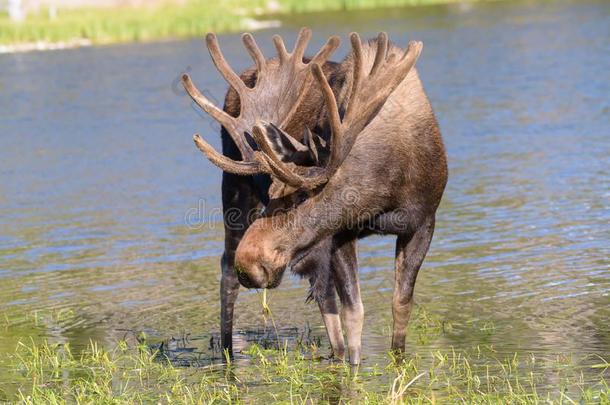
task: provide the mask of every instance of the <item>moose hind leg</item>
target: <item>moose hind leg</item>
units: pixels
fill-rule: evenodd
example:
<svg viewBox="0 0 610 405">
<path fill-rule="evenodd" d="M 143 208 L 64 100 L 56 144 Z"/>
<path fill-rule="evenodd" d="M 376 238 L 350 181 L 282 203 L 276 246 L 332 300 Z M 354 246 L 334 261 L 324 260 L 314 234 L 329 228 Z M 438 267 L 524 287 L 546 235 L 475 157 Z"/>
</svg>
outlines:
<svg viewBox="0 0 610 405">
<path fill-rule="evenodd" d="M 393 298 L 393 325 L 392 350 L 400 352 L 404 352 L 407 326 L 412 309 L 413 303 L 413 294 L 418 272 L 424 260 L 431 242 L 434 229 L 435 221 L 433 216 L 424 222 L 414 233 L 406 235 L 399 235 L 397 239 L 396 249 L 395 272 L 395 282 Z"/>
</svg>

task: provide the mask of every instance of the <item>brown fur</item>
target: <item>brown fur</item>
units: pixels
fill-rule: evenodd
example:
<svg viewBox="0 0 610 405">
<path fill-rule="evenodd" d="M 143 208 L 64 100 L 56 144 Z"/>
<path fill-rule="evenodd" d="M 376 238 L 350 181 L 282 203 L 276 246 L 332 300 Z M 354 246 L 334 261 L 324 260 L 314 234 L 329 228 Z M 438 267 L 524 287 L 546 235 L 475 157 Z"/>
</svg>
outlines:
<svg viewBox="0 0 610 405">
<path fill-rule="evenodd" d="M 241 282 L 247 287 L 272 288 L 278 285 L 286 268 L 294 269 L 319 253 L 321 244 L 335 251 L 340 243 L 346 246 L 355 243 L 356 238 L 372 233 L 397 234 L 396 282 L 393 307 L 394 321 L 393 349 L 404 350 L 404 329 L 409 316 L 415 279 L 429 245 L 434 227 L 434 217 L 447 181 L 447 166 L 445 150 L 437 123 L 416 71 L 413 69 L 387 100 L 381 109 L 359 135 L 355 144 L 339 169 L 325 186 L 300 203 L 298 199 L 290 201 L 287 206 L 253 222 L 245 233 L 236 251 L 235 262 Z M 348 319 L 348 342 L 350 346 L 350 362 L 360 363 L 360 336 L 362 325 L 362 313 L 356 276 L 352 276 L 352 286 L 337 286 L 340 297 L 349 295 L 349 291 L 357 292 L 355 299 L 347 304 L 351 311 L 343 315 Z M 349 56 L 331 75 L 342 76 L 342 88 L 334 88 L 335 95 L 349 94 L 351 58 Z M 366 62 L 371 67 L 377 43 L 370 42 L 363 47 Z M 355 249 L 346 270 L 353 273 L 356 264 Z M 349 341 L 350 327 L 361 329 L 353 333 L 355 342 Z M 312 94 L 310 106 L 316 111 L 317 98 Z M 346 275 L 332 274 L 334 280 Z M 398 48 L 392 47 L 391 52 L 400 53 Z M 308 123 L 312 118 L 302 117 Z M 318 116 L 324 115 L 317 109 Z M 347 100 L 339 100 L 340 105 Z"/>
</svg>

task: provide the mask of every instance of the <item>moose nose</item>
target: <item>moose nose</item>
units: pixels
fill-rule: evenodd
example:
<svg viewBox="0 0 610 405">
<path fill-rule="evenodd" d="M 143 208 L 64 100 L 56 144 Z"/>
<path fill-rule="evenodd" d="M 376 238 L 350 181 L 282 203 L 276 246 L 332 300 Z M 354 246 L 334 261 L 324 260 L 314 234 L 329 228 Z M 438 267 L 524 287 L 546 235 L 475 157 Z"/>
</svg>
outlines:
<svg viewBox="0 0 610 405">
<path fill-rule="evenodd" d="M 267 288 L 269 280 L 268 275 L 263 266 L 254 265 L 247 269 L 246 269 L 238 264 L 235 266 L 238 279 L 241 285 L 247 288 Z"/>
</svg>

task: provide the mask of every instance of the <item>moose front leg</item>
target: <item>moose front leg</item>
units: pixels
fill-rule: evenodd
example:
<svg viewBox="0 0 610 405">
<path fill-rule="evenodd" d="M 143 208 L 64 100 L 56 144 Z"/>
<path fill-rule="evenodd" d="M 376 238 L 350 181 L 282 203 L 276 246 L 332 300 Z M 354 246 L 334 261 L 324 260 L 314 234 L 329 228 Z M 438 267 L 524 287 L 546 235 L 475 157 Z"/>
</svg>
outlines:
<svg viewBox="0 0 610 405">
<path fill-rule="evenodd" d="M 300 261 L 296 266 L 292 267 L 292 271 L 298 274 L 309 274 L 310 288 L 310 298 L 315 298 L 320 310 L 332 351 L 331 356 L 332 358 L 343 360 L 345 353 L 345 346 L 337 300 L 337 295 L 335 285 L 335 280 L 333 279 L 331 263 L 333 251 L 333 238 L 326 238 L 316 246 L 314 251 L 304 260 Z"/>
<path fill-rule="evenodd" d="M 231 357 L 233 354 L 233 346 L 232 342 L 233 326 L 234 308 L 239 292 L 239 282 L 235 273 L 234 266 L 234 251 L 224 251 L 221 260 L 221 281 L 220 286 L 221 308 L 221 341 L 222 349 L 228 352 Z"/>
<path fill-rule="evenodd" d="M 234 267 L 236 250 L 244 234 L 250 223 L 249 213 L 256 207 L 259 202 L 256 196 L 253 183 L 251 179 L 223 173 L 222 186 L 224 237 L 224 251 L 221 260 L 221 277 L 220 288 L 221 314 L 220 318 L 221 340 L 222 349 L 228 352 L 233 357 L 233 345 L 232 338 L 233 330 L 234 308 L 238 296 L 240 284 Z M 228 146 L 222 150 L 230 150 Z M 223 140 L 227 138 L 223 133 Z"/>
<path fill-rule="evenodd" d="M 336 290 L 333 278 L 331 277 L 326 287 L 327 287 L 323 297 L 317 301 L 323 320 L 332 351 L 332 358 L 343 360 L 345 353 L 345 346 L 338 306 L 336 296 Z"/>
<path fill-rule="evenodd" d="M 333 254 L 331 259 L 332 271 L 336 288 L 342 305 L 341 312 L 347 335 L 349 358 L 351 365 L 359 365 L 361 361 L 361 340 L 364 316 L 364 311 L 360 294 L 358 278 L 357 255 L 356 247 L 357 239 L 345 241 L 337 241 L 337 248 Z"/>
<path fill-rule="evenodd" d="M 395 282 L 393 300 L 393 325 L 392 350 L 399 352 L 404 352 L 405 346 L 406 330 L 413 304 L 413 293 L 417 275 L 427 253 L 433 235 L 435 220 L 431 217 L 413 233 L 408 235 L 399 235 L 397 239 L 396 250 L 395 273 Z"/>
</svg>

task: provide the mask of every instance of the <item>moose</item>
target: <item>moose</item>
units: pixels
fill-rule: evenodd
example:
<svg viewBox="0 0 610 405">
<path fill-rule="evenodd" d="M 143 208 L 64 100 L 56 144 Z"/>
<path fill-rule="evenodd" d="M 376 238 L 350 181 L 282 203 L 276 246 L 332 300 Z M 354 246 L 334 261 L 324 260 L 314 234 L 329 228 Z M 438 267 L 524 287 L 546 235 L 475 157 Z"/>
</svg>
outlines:
<svg viewBox="0 0 610 405">
<path fill-rule="evenodd" d="M 195 144 L 211 162 L 223 170 L 222 195 L 224 213 L 240 211 L 239 219 L 225 217 L 225 248 L 221 261 L 221 341 L 224 348 L 232 352 L 232 324 L 234 307 L 240 284 L 247 288 L 273 288 L 278 286 L 286 269 L 309 279 L 311 285 L 310 296 L 318 302 L 334 357 L 343 358 L 346 350 L 341 323 L 345 326 L 350 364 L 358 365 L 361 360 L 361 341 L 364 313 L 358 280 L 357 239 L 373 234 L 396 234 L 395 282 L 392 307 L 393 319 L 392 349 L 404 353 L 407 324 L 413 304 L 413 293 L 417 275 L 430 245 L 435 225 L 435 217 L 448 177 L 446 153 L 437 121 L 414 66 L 422 50 L 421 42 L 411 41 L 405 51 L 391 43 L 384 32 L 364 43 L 356 33 L 350 34 L 351 51 L 340 64 L 327 60 L 341 43 L 338 37 L 331 37 L 312 59 L 303 56 L 312 32 L 304 27 L 299 33 L 293 51 L 289 53 L 280 37 L 272 37 L 278 57 L 265 59 L 251 34 L 242 35 L 244 45 L 255 64 L 238 76 L 229 66 L 222 54 L 215 34 L 206 35 L 207 46 L 215 66 L 230 85 L 222 110 L 209 101 L 195 86 L 187 74 L 182 77 L 184 87 L 194 102 L 222 125 L 222 153 L 218 152 L 199 135 L 194 136 Z M 335 297 L 340 299 L 341 311 Z"/>
</svg>

